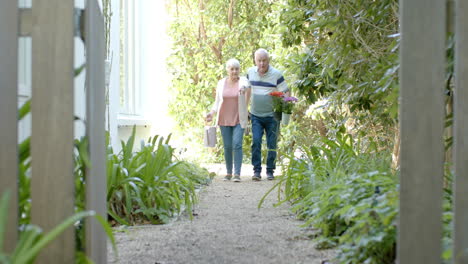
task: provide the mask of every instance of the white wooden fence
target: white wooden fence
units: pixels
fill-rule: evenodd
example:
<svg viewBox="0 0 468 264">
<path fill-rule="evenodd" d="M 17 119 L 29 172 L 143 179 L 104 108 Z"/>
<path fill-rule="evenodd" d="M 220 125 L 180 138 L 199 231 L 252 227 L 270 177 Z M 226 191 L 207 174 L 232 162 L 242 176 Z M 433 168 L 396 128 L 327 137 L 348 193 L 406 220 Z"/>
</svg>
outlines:
<svg viewBox="0 0 468 264">
<path fill-rule="evenodd" d="M 10 252 L 14 248 L 18 239 L 18 149 L 17 145 L 18 129 L 17 93 L 18 81 L 18 35 L 27 35 L 32 37 L 32 89 L 31 110 L 32 118 L 31 145 L 31 196 L 32 201 L 31 218 L 32 223 L 41 226 L 46 232 L 74 213 L 73 136 L 74 116 L 73 100 L 74 58 L 74 34 L 80 31 L 85 37 L 87 61 L 86 67 L 87 79 L 87 134 L 90 143 L 89 152 L 92 167 L 88 170 L 86 200 L 87 210 L 93 210 L 105 218 L 107 217 L 106 206 L 105 133 L 104 65 L 104 30 L 103 19 L 96 0 L 87 0 L 85 12 L 75 12 L 73 0 L 34 0 L 32 9 L 18 10 L 18 0 L 1 0 L 0 5 L 0 123 L 2 127 L 0 131 L 0 194 L 7 190 L 12 192 L 5 245 L 5 251 Z M 75 254 L 74 229 L 70 228 L 42 252 L 36 263 L 74 263 Z M 86 248 L 88 257 L 97 263 L 106 263 L 106 237 L 104 232 L 94 219 L 87 221 Z M 80 22 L 84 21 L 84 30 Z"/>
<path fill-rule="evenodd" d="M 468 101 L 467 103 L 468 95 L 468 18 L 466 15 L 468 11 L 468 1 L 457 0 L 454 9 L 456 13 L 455 19 L 456 45 L 456 57 L 455 64 L 456 70 L 454 108 L 455 121 L 454 130 L 454 154 L 455 172 L 456 178 L 454 187 L 455 199 L 454 208 L 455 214 L 453 238 L 454 236 L 454 256 L 456 264 L 468 263 Z"/>
<path fill-rule="evenodd" d="M 0 192 L 2 193 L 8 189 L 12 192 L 10 207 L 11 212 L 8 216 L 8 221 L 9 225 L 6 229 L 6 240 L 13 242 L 6 245 L 7 250 L 11 250 L 17 239 L 17 231 L 16 224 L 18 220 L 18 208 L 17 204 L 18 196 L 14 190 L 17 190 L 18 161 L 17 138 L 18 109 L 17 108 L 17 94 L 18 76 L 17 71 L 18 31 L 18 4 L 16 0 L 5 0 L 0 3 L 0 122 L 3 126 L 0 130 Z"/>
<path fill-rule="evenodd" d="M 73 0 L 35 0 L 32 10 L 18 11 L 17 0 L 1 0 L 0 5 L 0 125 L 0 193 L 12 189 L 5 248 L 10 252 L 17 242 L 18 196 L 17 103 L 17 51 L 19 33 L 31 35 L 33 44 L 32 83 L 32 136 L 31 147 L 32 169 L 32 222 L 48 230 L 73 214 L 73 93 L 73 38 L 75 26 Z M 398 243 L 398 263 L 403 264 L 437 264 L 441 263 L 442 213 L 442 195 L 444 156 L 443 134 L 444 124 L 444 84 L 446 61 L 445 55 L 447 12 L 445 1 L 433 0 L 400 0 L 401 26 L 401 67 L 400 71 L 401 97 L 400 115 L 401 129 L 401 177 Z M 453 262 L 459 264 L 468 263 L 468 102 L 468 1 L 455 0 L 456 62 L 454 121 L 454 143 L 455 201 Z M 89 172 L 87 188 L 87 208 L 106 216 L 105 188 L 104 103 L 104 45 L 103 20 L 95 0 L 88 0 L 85 12 L 86 22 L 85 31 L 87 51 L 87 135 L 90 141 L 90 156 L 93 165 Z M 73 263 L 75 249 L 73 229 L 71 228 L 41 254 L 38 263 Z M 103 231 L 94 221 L 90 221 L 87 230 L 87 248 L 89 257 L 98 263 L 106 263 L 106 240 Z"/>
<path fill-rule="evenodd" d="M 442 248 L 442 196 L 444 165 L 444 143 L 443 139 L 444 121 L 444 93 L 446 70 L 446 51 L 447 29 L 454 25 L 456 39 L 455 58 L 454 125 L 454 143 L 453 147 L 455 204 L 453 236 L 454 240 L 453 255 L 453 263 L 462 264 L 468 263 L 468 95 L 468 19 L 468 1 L 456 0 L 454 9 L 447 13 L 447 2 L 438 0 L 400 0 L 401 23 L 400 78 L 400 101 L 401 148 L 400 152 L 401 172 L 399 229 L 397 255 L 399 264 L 440 264 Z M 446 13 L 455 14 L 454 18 Z"/>
</svg>

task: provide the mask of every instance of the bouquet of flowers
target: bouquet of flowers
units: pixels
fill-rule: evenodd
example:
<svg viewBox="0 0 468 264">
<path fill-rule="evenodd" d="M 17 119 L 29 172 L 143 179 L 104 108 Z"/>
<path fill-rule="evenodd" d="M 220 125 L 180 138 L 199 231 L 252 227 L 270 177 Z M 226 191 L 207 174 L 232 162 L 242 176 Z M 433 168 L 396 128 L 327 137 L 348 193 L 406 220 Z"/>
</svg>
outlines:
<svg viewBox="0 0 468 264">
<path fill-rule="evenodd" d="M 273 111 L 281 113 L 283 110 L 283 101 L 284 93 L 279 91 L 274 91 L 276 92 L 272 92 L 268 94 L 273 97 Z"/>
<path fill-rule="evenodd" d="M 292 114 L 293 107 L 294 105 L 298 100 L 296 97 L 283 97 L 283 107 L 282 112 L 288 114 Z"/>
</svg>

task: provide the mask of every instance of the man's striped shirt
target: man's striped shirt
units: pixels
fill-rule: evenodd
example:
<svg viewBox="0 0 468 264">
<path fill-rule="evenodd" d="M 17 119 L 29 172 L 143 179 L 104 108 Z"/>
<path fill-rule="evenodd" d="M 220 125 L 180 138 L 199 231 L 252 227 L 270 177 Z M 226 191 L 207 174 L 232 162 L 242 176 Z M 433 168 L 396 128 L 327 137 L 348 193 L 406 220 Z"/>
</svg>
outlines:
<svg viewBox="0 0 468 264">
<path fill-rule="evenodd" d="M 270 66 L 267 72 L 262 76 L 260 76 L 257 70 L 257 66 L 250 68 L 247 73 L 247 78 L 250 82 L 252 94 L 251 99 L 251 104 L 250 111 L 253 115 L 261 117 L 273 116 L 273 102 L 272 97 L 268 94 L 274 91 L 278 91 L 285 92 L 289 91 L 288 87 L 284 78 L 282 72 Z"/>
</svg>

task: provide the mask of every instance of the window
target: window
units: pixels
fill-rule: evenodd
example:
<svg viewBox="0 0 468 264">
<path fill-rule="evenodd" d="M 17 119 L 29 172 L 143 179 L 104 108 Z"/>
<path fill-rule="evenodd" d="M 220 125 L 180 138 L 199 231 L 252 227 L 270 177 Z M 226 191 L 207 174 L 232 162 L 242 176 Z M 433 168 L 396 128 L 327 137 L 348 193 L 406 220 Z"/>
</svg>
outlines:
<svg viewBox="0 0 468 264">
<path fill-rule="evenodd" d="M 143 92 L 140 83 L 140 71 L 139 67 L 140 63 L 139 57 L 140 49 L 140 32 L 137 19 L 139 16 L 139 1 L 127 0 L 120 0 L 121 12 L 120 24 L 121 32 L 120 44 L 121 46 L 120 63 L 120 114 L 135 116 L 143 116 L 143 103 L 142 96 Z"/>
</svg>

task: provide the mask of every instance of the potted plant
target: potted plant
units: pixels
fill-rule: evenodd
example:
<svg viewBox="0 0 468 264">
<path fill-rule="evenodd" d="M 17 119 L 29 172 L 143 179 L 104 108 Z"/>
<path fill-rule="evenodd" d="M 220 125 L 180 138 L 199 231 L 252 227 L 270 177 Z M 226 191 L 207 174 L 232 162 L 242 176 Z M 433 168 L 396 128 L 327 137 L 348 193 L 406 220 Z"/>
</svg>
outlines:
<svg viewBox="0 0 468 264">
<path fill-rule="evenodd" d="M 287 125 L 289 123 L 290 117 L 290 116 L 292 113 L 294 105 L 298 100 L 296 97 L 292 97 L 292 96 L 290 97 L 283 97 L 282 115 L 282 119 L 281 120 L 283 125 Z"/>
<path fill-rule="evenodd" d="M 275 120 L 281 121 L 282 117 L 283 107 L 283 101 L 284 93 L 279 91 L 277 91 L 269 93 L 270 96 L 272 96 L 273 102 L 273 107 L 274 117 L 277 119 Z"/>
</svg>

